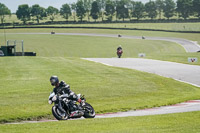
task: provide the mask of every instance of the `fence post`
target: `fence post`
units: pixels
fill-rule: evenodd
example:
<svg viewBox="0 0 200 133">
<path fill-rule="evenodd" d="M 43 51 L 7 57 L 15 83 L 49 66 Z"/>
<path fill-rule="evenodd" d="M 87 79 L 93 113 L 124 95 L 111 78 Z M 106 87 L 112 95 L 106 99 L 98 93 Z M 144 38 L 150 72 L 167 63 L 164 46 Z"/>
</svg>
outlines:
<svg viewBox="0 0 200 133">
<path fill-rule="evenodd" d="M 24 50 L 23 39 L 22 42 L 22 56 L 24 56 Z"/>
</svg>

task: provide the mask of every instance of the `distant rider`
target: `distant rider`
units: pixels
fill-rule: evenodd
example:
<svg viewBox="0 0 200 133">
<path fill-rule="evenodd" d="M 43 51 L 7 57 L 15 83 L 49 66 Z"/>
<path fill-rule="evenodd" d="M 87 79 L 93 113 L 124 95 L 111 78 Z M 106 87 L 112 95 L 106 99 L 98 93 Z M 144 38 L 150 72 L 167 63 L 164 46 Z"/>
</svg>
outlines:
<svg viewBox="0 0 200 133">
<path fill-rule="evenodd" d="M 120 58 L 123 52 L 121 45 L 119 45 L 119 47 L 117 49 L 117 54 L 119 58 Z"/>
<path fill-rule="evenodd" d="M 72 100 L 73 101 L 78 101 L 80 104 L 81 100 L 82 99 L 78 99 L 77 95 L 72 91 L 70 90 L 70 86 L 63 81 L 59 82 L 59 80 L 57 76 L 51 76 L 50 79 L 51 85 L 56 87 L 53 90 L 54 93 L 58 96 L 60 96 L 64 94 L 68 94 L 68 99 Z M 62 102 L 58 100 L 58 108 L 61 112 L 62 117 L 64 117 L 66 112 L 62 107 L 61 103 Z M 77 109 L 74 103 L 72 101 L 71 104 L 71 110 L 75 110 L 74 111 Z"/>
</svg>

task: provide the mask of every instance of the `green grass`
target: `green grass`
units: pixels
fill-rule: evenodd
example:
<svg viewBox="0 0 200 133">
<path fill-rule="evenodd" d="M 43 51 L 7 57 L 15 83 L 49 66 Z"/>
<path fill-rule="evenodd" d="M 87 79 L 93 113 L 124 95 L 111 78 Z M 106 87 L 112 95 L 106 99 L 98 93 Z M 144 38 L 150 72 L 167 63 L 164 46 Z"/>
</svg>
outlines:
<svg viewBox="0 0 200 133">
<path fill-rule="evenodd" d="M 14 27 L 18 27 L 49 27 L 53 27 L 51 26 L 58 27 L 91 27 L 89 28 L 96 27 L 113 28 L 132 29 L 155 30 L 160 30 L 177 31 L 198 31 L 199 33 L 200 29 L 200 23 L 144 23 L 146 24 L 142 23 L 113 23 L 109 24 L 70 24 L 48 25 L 33 25 L 17 26 Z M 10 26 L 8 27 L 12 27 L 14 26 Z"/>
<path fill-rule="evenodd" d="M 79 36 L 54 35 L 29 35 L 23 34 L 25 35 L 13 34 L 7 34 L 6 37 L 7 40 L 24 40 L 25 51 L 33 51 L 37 53 L 37 56 L 60 57 L 58 56 L 67 57 L 106 57 L 110 58 L 112 57 L 116 57 L 116 48 L 120 45 L 122 45 L 124 52 L 123 57 L 132 57 L 137 58 L 139 53 L 146 53 L 146 58 L 178 62 L 183 63 L 188 63 L 188 57 L 195 57 L 200 58 L 200 53 L 186 53 L 184 49 L 181 46 L 171 42 L 161 41 L 157 41 L 134 39 L 112 38 L 101 37 Z M 32 33 L 44 32 L 49 33 L 53 30 L 57 33 L 95 33 L 116 34 L 142 36 L 142 35 L 149 36 L 161 36 L 168 37 L 170 36 L 184 38 L 200 42 L 199 34 L 178 33 L 156 32 L 150 32 L 134 31 L 112 30 L 95 30 L 73 29 L 13 29 L 11 30 L 6 30 L 6 33 L 29 33 L 34 32 Z M 4 34 L 0 34 L 1 45 L 5 42 Z M 196 63 L 191 63 L 193 64 L 200 65 L 200 61 Z M 20 50 L 19 46 L 17 50 Z M 3 30 L 0 31 L 3 32 Z"/>
<path fill-rule="evenodd" d="M 200 31 L 200 23 L 144 23 L 146 24 L 142 23 L 112 23 L 110 24 L 68 24 L 50 25 L 34 25 L 37 27 L 49 26 L 50 27 L 54 26 L 57 27 L 98 27 L 115 28 L 120 28 L 125 29 L 129 28 L 134 29 L 142 29 L 161 30 L 178 31 Z M 30 27 L 28 26 L 35 27 L 32 25 L 28 25 L 25 27 Z"/>
<path fill-rule="evenodd" d="M 57 33 L 97 33 L 102 34 L 100 33 L 111 34 L 121 34 L 122 36 L 125 35 L 144 36 L 148 36 L 163 37 L 174 37 L 188 39 L 194 41 L 198 41 L 199 45 L 200 43 L 200 37 L 199 39 L 200 33 L 180 33 L 168 32 L 152 31 L 134 30 L 115 30 L 97 29 L 85 29 L 63 28 L 21 28 L 19 29 L 6 29 L 5 32 L 8 33 L 27 33 L 31 33 L 36 32 L 36 33 L 40 32 L 45 33 L 43 32 L 50 33 L 51 31 L 55 31 Z M 4 33 L 4 30 L 2 29 L 0 29 L 0 33 Z M 146 24 L 142 25 L 145 26 Z"/>
<path fill-rule="evenodd" d="M 59 26 L 74 27 L 104 27 L 121 28 L 129 28 L 146 29 L 163 30 L 181 31 L 200 31 L 200 23 L 198 22 L 194 22 L 196 23 L 119 23 L 101 24 L 69 24 L 59 25 L 61 24 L 53 25 L 45 25 L 48 26 L 54 26 L 61 27 Z M 6 16 L 5 21 L 7 23 L 12 23 L 17 22 L 22 23 L 22 21 L 18 20 L 15 14 L 10 16 Z M 54 21 L 67 21 L 59 15 L 56 17 Z M 41 21 L 40 19 L 40 23 L 44 23 L 45 22 L 50 21 L 49 17 L 42 19 Z M 72 16 L 68 19 L 71 21 L 73 21 L 74 20 Z M 84 19 L 84 21 L 86 21 L 88 20 L 86 16 Z M 95 22 L 94 21 L 91 17 L 90 20 L 91 22 Z M 27 22 L 32 22 L 36 23 L 36 21 L 29 21 Z M 98 20 L 96 20 L 101 22 L 101 18 Z M 25 25 L 28 26 L 35 26 L 33 25 Z M 45 26 L 43 25 L 35 25 L 38 26 Z M 176 16 L 175 18 L 177 19 Z M 129 21 L 128 19 L 127 21 Z M 115 18 L 114 19 L 115 21 Z"/>
<path fill-rule="evenodd" d="M 164 115 L 149 116 L 133 117 L 117 118 L 97 119 L 89 119 L 79 120 L 65 121 L 55 122 L 39 123 L 29 124 L 7 125 L 0 125 L 1 132 L 3 133 L 7 132 L 12 133 L 36 133 L 40 132 L 45 133 L 61 133 L 65 132 L 76 133 L 82 132 L 86 133 L 90 132 L 92 133 L 96 132 L 101 133 L 110 133 L 108 132 L 117 133 L 169 133 L 173 132 L 174 133 L 195 133 L 200 132 L 199 124 L 200 122 L 200 112 L 191 112 L 187 113 L 170 114 Z"/>
<path fill-rule="evenodd" d="M 25 51 L 34 51 L 39 55 L 37 56 L 54 57 L 89 57 L 116 57 L 116 48 L 121 44 L 124 49 L 124 53 L 123 57 L 137 57 L 138 53 L 145 52 L 147 55 L 152 56 L 160 54 L 169 54 L 173 53 L 180 54 L 185 54 L 184 48 L 174 43 L 163 41 L 157 41 L 133 39 L 110 38 L 104 37 L 77 36 L 55 35 L 25 35 L 27 34 L 19 35 L 15 35 L 17 34 L 12 35 L 8 34 L 6 38 L 9 40 L 22 40 L 24 41 L 24 45 Z M 16 50 L 21 50 L 19 45 Z M 3 41 L 3 36 L 1 36 L 1 37 Z"/>
<path fill-rule="evenodd" d="M 0 79 L 0 122 L 26 119 L 30 119 L 48 115 L 51 114 L 51 105 L 48 105 L 48 97 L 51 90 L 52 92 L 52 87 L 49 82 L 49 77 L 52 75 L 58 75 L 63 80 L 70 84 L 73 92 L 85 94 L 88 101 L 90 103 L 94 106 L 96 112 L 98 113 L 115 112 L 154 107 L 164 105 L 168 105 L 192 99 L 200 99 L 200 89 L 191 85 L 179 82 L 172 79 L 166 78 L 159 76 L 134 70 L 110 67 L 76 58 L 54 57 L 4 57 L 0 59 L 1 64 L 0 69 L 1 76 Z"/>
<path fill-rule="evenodd" d="M 199 58 L 199 53 L 186 53 L 182 47 L 174 43 L 162 41 L 156 41 L 115 38 L 96 37 L 78 36 L 50 35 L 7 34 L 5 39 L 14 40 L 24 40 L 25 51 L 34 51 L 37 53 L 37 57 L 6 57 L 0 58 L 0 122 L 33 119 L 40 117 L 44 117 L 51 116 L 51 106 L 47 102 L 50 90 L 52 92 L 52 87 L 49 82 L 49 77 L 52 75 L 57 75 L 71 85 L 72 90 L 76 92 L 85 94 L 88 101 L 94 106 L 96 113 L 115 112 L 154 107 L 173 104 L 193 99 L 200 99 L 200 89 L 196 87 L 167 78 L 134 70 L 110 67 L 96 63 L 83 60 L 79 57 L 105 57 L 109 58 L 116 57 L 116 47 L 121 44 L 124 49 L 123 57 L 137 57 L 138 53 L 145 52 L 148 58 L 180 62 L 183 63 L 187 63 L 187 58 L 193 56 Z M 6 30 L 6 33 L 16 33 L 47 32 L 49 33 L 53 30 L 64 33 L 66 32 L 75 33 L 100 33 L 129 35 L 162 36 L 169 36 L 186 38 L 195 41 L 199 41 L 199 34 L 188 34 L 160 32 L 133 31 L 113 30 L 95 30 L 73 29 L 13 29 L 9 30 Z M 4 44 L 4 33 L 0 35 L 0 44 Z M 200 63 L 198 62 L 195 64 L 199 65 Z M 0 30 L 1 33 L 5 31 Z"/>
</svg>

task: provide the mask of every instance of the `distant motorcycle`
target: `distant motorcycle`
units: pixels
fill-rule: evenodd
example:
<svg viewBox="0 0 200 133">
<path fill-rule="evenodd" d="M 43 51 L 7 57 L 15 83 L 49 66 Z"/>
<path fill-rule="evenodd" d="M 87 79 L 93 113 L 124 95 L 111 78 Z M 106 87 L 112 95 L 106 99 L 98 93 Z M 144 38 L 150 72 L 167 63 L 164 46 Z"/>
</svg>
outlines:
<svg viewBox="0 0 200 133">
<path fill-rule="evenodd" d="M 66 94 L 59 96 L 58 96 L 53 92 L 52 92 L 49 97 L 49 104 L 50 104 L 54 103 L 54 106 L 52 108 L 52 113 L 54 117 L 58 120 L 65 120 L 75 118 L 81 118 L 83 116 L 85 118 L 94 118 L 95 116 L 95 111 L 92 106 L 88 103 L 87 104 L 85 97 L 84 99 L 84 95 L 78 94 L 78 99 L 82 99 L 81 100 L 80 104 L 73 103 L 75 104 L 72 105 L 76 106 L 77 110 L 76 111 L 70 110 L 70 106 L 72 106 L 71 102 L 77 102 L 68 99 L 68 95 Z M 63 108 L 66 112 L 64 118 L 61 114 L 61 112 L 58 107 L 57 100 L 61 100 L 61 104 Z"/>
<path fill-rule="evenodd" d="M 117 50 L 118 59 L 119 58 L 121 58 L 123 52 L 121 48 L 120 50 Z"/>
</svg>

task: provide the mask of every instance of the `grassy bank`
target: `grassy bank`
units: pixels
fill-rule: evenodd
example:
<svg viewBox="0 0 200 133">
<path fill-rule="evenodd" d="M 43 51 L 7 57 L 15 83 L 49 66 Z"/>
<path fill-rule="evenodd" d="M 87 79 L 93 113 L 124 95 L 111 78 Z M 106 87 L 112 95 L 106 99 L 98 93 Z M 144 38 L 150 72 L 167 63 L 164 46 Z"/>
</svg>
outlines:
<svg viewBox="0 0 200 133">
<path fill-rule="evenodd" d="M 97 113 L 115 112 L 146 108 L 164 105 L 174 104 L 175 103 L 193 99 L 200 99 L 200 89 L 191 85 L 181 83 L 172 79 L 166 78 L 151 74 L 128 69 L 117 68 L 115 67 L 110 67 L 76 58 L 54 57 L 5 57 L 0 59 L 1 64 L 0 69 L 1 76 L 0 79 L 0 122 L 34 118 L 51 114 L 51 106 L 47 103 L 49 94 L 52 89 L 49 82 L 49 77 L 52 75 L 58 75 L 63 80 L 70 84 L 73 91 L 84 94 L 88 100 L 94 107 Z"/>
<path fill-rule="evenodd" d="M 165 115 L 148 116 L 136 117 L 114 118 L 100 119 L 78 120 L 72 121 L 52 122 L 44 123 L 26 124 L 20 125 L 22 124 L 14 125 L 0 125 L 1 132 L 3 133 L 7 132 L 12 133 L 36 133 L 40 132 L 47 133 L 52 133 L 56 132 L 58 133 L 67 132 L 71 132 L 75 133 L 82 132 L 86 133 L 90 132 L 95 133 L 93 132 L 104 133 L 110 133 L 108 132 L 117 133 L 127 132 L 136 133 L 153 133 L 157 132 L 160 133 L 164 132 L 183 133 L 195 133 L 200 132 L 199 125 L 200 127 L 200 121 L 199 116 L 200 118 L 200 112 L 190 112 L 188 113 L 171 114 Z"/>
<path fill-rule="evenodd" d="M 118 45 L 122 45 L 124 52 L 123 57 L 137 57 L 139 53 L 146 53 L 147 57 L 148 58 L 187 63 L 187 57 L 199 57 L 199 53 L 186 53 L 182 47 L 174 43 L 162 41 L 140 40 L 133 39 L 113 38 L 98 37 L 78 36 L 52 35 L 6 34 L 6 40 L 24 40 L 25 51 L 33 51 L 37 53 L 37 57 L 0 57 L 0 122 L 22 120 L 31 119 L 44 116 L 47 116 L 51 114 L 51 106 L 47 102 L 50 91 L 52 91 L 52 87 L 49 82 L 49 77 L 52 75 L 57 75 L 71 85 L 72 90 L 76 92 L 85 94 L 88 100 L 94 107 L 97 113 L 115 112 L 154 107 L 182 102 L 188 100 L 200 98 L 200 89 L 191 85 L 190 85 L 155 75 L 132 70 L 106 66 L 101 64 L 91 62 L 80 59 L 82 57 L 105 57 L 109 58 L 116 57 L 116 49 Z M 94 30 L 72 29 L 14 29 L 10 30 L 6 30 L 6 33 L 19 33 L 46 32 L 50 33 L 52 30 L 63 33 L 67 32 L 72 33 L 98 33 L 146 36 L 156 36 L 179 37 L 189 39 L 195 41 L 199 41 L 199 34 L 189 34 L 158 32 L 136 31 L 112 30 Z M 5 39 L 5 35 L 0 33 L 0 43 L 3 44 Z M 195 65 L 200 65 L 198 61 Z M 3 33 L 4 31 L 0 30 Z"/>
<path fill-rule="evenodd" d="M 102 28 L 112 28 L 129 29 L 134 29 L 151 30 L 162 30 L 171 31 L 175 31 L 180 32 L 178 31 L 193 32 L 200 32 L 200 23 L 109 23 L 111 24 L 107 23 L 109 24 L 62 24 L 40 25 L 34 25 L 16 26 L 13 27 L 17 27 L 51 27 L 70 27 L 82 27 L 95 28 L 93 27 Z M 12 27 L 14 26 L 10 26 L 8 27 Z"/>
<path fill-rule="evenodd" d="M 197 41 L 200 42 L 199 37 L 200 34 L 176 33 L 156 32 L 150 32 L 134 31 L 112 30 L 95 30 L 73 29 L 15 29 L 13 30 L 6 30 L 6 40 L 24 40 L 24 45 L 25 51 L 33 51 L 37 53 L 37 56 L 54 57 L 60 57 L 58 56 L 67 57 L 105 57 L 109 58 L 116 57 L 116 48 L 121 44 L 124 50 L 123 58 L 129 57 L 133 58 L 131 57 L 137 58 L 139 53 L 146 53 L 146 58 L 177 62 L 182 63 L 188 63 L 188 57 L 195 57 L 200 58 L 200 53 L 186 53 L 182 47 L 172 42 L 135 39 L 112 38 L 102 37 L 78 36 L 54 35 L 44 35 L 38 34 L 40 35 L 36 35 L 22 34 L 24 35 L 16 34 L 8 34 L 11 33 L 37 33 L 41 32 L 49 33 L 53 30 L 57 33 L 57 32 L 62 33 L 93 33 L 116 34 L 129 35 L 140 36 L 144 35 L 145 36 L 152 36 L 177 37 L 189 39 L 193 41 Z M 0 34 L 1 45 L 4 43 L 5 38 L 4 34 Z M 191 64 L 200 64 L 199 62 Z M 16 49 L 21 50 L 19 47 Z"/>
</svg>

